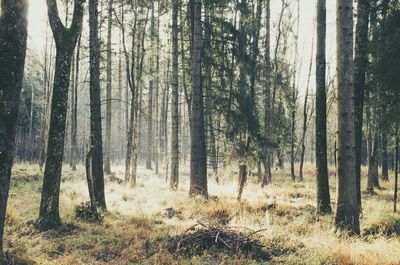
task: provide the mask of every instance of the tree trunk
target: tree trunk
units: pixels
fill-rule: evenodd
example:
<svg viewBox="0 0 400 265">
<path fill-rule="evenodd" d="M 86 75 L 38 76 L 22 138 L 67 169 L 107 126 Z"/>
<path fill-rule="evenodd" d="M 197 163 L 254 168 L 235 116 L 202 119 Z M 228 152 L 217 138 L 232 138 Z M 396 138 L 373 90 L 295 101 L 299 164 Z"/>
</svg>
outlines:
<svg viewBox="0 0 400 265">
<path fill-rule="evenodd" d="M 156 82 L 155 87 L 156 85 L 155 92 L 155 119 L 156 123 L 155 134 L 154 154 L 155 162 L 155 171 L 156 175 L 159 174 L 160 147 L 158 143 L 159 143 L 160 133 L 159 135 L 161 125 L 159 121 L 160 121 L 159 101 L 160 81 L 160 72 L 159 74 L 160 68 L 160 39 L 158 35 L 157 34 L 156 47 Z M 161 6 L 159 2 L 158 6 L 157 23 L 157 32 L 161 31 L 160 30 L 160 20 L 159 16 L 161 12 Z"/>
<path fill-rule="evenodd" d="M 304 161 L 306 146 L 305 147 L 306 136 L 308 128 L 309 118 L 308 119 L 309 113 L 309 108 L 308 103 L 309 91 L 313 61 L 313 57 L 312 59 L 311 57 L 310 62 L 307 83 L 305 96 L 303 110 L 303 126 L 301 142 L 300 167 L 299 165 L 299 182 L 303 181 L 304 176 L 303 175 L 303 169 Z M 314 56 L 314 34 L 313 36 L 312 48 L 311 51 L 312 57 Z"/>
<path fill-rule="evenodd" d="M 106 210 L 106 205 L 104 187 L 103 155 L 102 138 L 101 109 L 100 86 L 100 49 L 98 33 L 98 0 L 89 0 L 89 26 L 90 32 L 89 39 L 90 61 L 90 138 L 90 143 L 91 175 L 90 182 L 88 185 L 93 187 L 94 200 L 91 201 L 92 205 L 96 205 Z"/>
<path fill-rule="evenodd" d="M 173 0 L 172 7 L 172 78 L 171 82 L 172 86 L 172 95 L 171 99 L 172 106 L 171 113 L 172 123 L 171 146 L 171 162 L 170 185 L 170 189 L 175 190 L 178 188 L 179 180 L 179 95 L 178 72 L 178 9 L 179 5 L 178 0 Z"/>
<path fill-rule="evenodd" d="M 239 175 L 238 190 L 237 201 L 241 201 L 241 199 L 245 184 L 247 180 L 247 166 L 244 164 L 243 164 L 239 166 Z"/>
<path fill-rule="evenodd" d="M 27 40 L 27 11 L 28 9 L 27 2 L 23 0 L 3 0 L 1 3 L 0 28 L 0 66 L 0 105 L 0 195 L 0 263 L 4 262 L 5 257 L 3 253 L 3 241 L 4 227 L 9 190 L 11 173 L 13 163 L 17 122 L 24 70 Z"/>
<path fill-rule="evenodd" d="M 104 171 L 107 175 L 111 173 L 110 161 L 111 143 L 111 132 L 112 110 L 112 52 L 112 18 L 113 0 L 108 0 L 108 10 L 107 43 L 107 67 L 106 78 L 107 82 L 106 89 L 106 127 L 105 138 Z"/>
<path fill-rule="evenodd" d="M 357 11 L 357 19 L 356 32 L 355 47 L 354 70 L 354 90 L 355 118 L 355 141 L 356 163 L 356 174 L 357 196 L 357 200 L 358 206 L 361 212 L 361 162 L 362 140 L 363 114 L 365 91 L 365 77 L 368 58 L 367 59 L 368 51 L 368 32 L 370 0 L 358 0 Z"/>
<path fill-rule="evenodd" d="M 149 91 L 148 112 L 148 118 L 147 139 L 146 154 L 147 152 L 146 163 L 146 168 L 151 170 L 152 169 L 153 149 L 154 148 L 153 143 L 153 81 L 152 79 L 149 83 Z"/>
<path fill-rule="evenodd" d="M 384 130 L 382 133 L 382 180 L 387 182 L 389 181 L 389 177 L 388 170 L 389 172 L 388 154 L 388 144 L 387 133 L 384 128 Z"/>
<path fill-rule="evenodd" d="M 146 17 L 142 32 L 138 31 L 138 38 L 136 46 L 137 51 L 136 56 L 136 82 L 135 93 L 131 96 L 135 98 L 134 103 L 134 117 L 132 135 L 132 148 L 131 165 L 132 165 L 130 181 L 130 187 L 133 188 L 136 186 L 137 176 L 137 166 L 138 154 L 139 140 L 141 124 L 141 112 L 138 111 L 142 109 L 141 107 L 142 97 L 142 88 L 143 90 L 142 81 L 143 63 L 145 55 L 145 38 L 147 22 L 147 17 Z"/>
<path fill-rule="evenodd" d="M 80 55 L 81 35 L 78 40 L 76 56 L 75 64 L 76 62 L 75 71 L 75 83 L 73 88 L 73 92 L 72 101 L 73 101 L 71 115 L 71 156 L 70 165 L 73 171 L 77 170 L 76 169 L 77 159 L 77 150 L 78 152 L 77 143 L 77 119 L 78 113 L 77 115 L 78 97 L 79 78 L 80 68 L 79 70 L 80 62 Z"/>
<path fill-rule="evenodd" d="M 327 121 L 326 100 L 326 83 L 325 79 L 326 73 L 326 0 L 318 0 L 317 5 L 317 44 L 316 67 L 316 127 L 315 125 L 316 133 L 316 159 L 317 181 L 317 212 L 321 214 L 330 213 L 332 211 L 330 203 L 329 180 L 327 161 L 327 129 L 326 125 Z"/>
<path fill-rule="evenodd" d="M 201 21 L 202 5 L 200 0 L 196 0 L 194 4 L 194 19 L 193 40 L 192 63 L 192 117 L 191 140 L 191 153 L 190 176 L 190 188 L 189 195 L 192 196 L 200 195 L 207 198 L 208 196 L 207 173 L 207 164 L 205 140 L 204 115 L 203 92 L 201 81 L 201 60 L 202 38 L 202 28 Z"/>
<path fill-rule="evenodd" d="M 290 159 L 291 177 L 293 182 L 295 182 L 296 178 L 295 173 L 295 160 L 296 156 L 295 151 L 295 137 L 296 139 L 295 133 L 295 129 L 296 119 L 295 121 L 296 113 L 296 104 L 297 98 L 295 90 L 295 88 L 293 85 L 291 108 L 291 125 L 290 144 Z"/>
<path fill-rule="evenodd" d="M 360 234 L 358 201 L 357 200 L 356 181 L 355 140 L 354 107 L 353 62 L 353 2 L 345 0 L 337 0 L 337 12 L 338 16 L 337 25 L 337 64 L 338 62 L 337 91 L 338 123 L 338 142 L 337 193 L 337 206 L 335 218 L 335 223 L 336 229 L 342 230 L 346 230 L 351 234 Z"/>
<path fill-rule="evenodd" d="M 49 19 L 56 45 L 56 59 L 53 90 L 51 104 L 51 113 L 49 127 L 47 149 L 41 200 L 39 218 L 37 222 L 38 228 L 42 230 L 50 229 L 60 225 L 61 221 L 59 213 L 59 200 L 61 176 L 64 148 L 64 142 L 66 125 L 67 103 L 69 85 L 72 55 L 78 38 L 81 33 L 82 28 L 83 10 L 83 1 L 76 0 L 73 21 L 69 29 L 65 28 L 59 18 L 56 1 L 52 0 L 47 0 Z"/>
<path fill-rule="evenodd" d="M 395 144 L 395 164 L 394 168 L 395 178 L 394 197 L 394 212 L 396 212 L 397 205 L 398 191 L 398 170 L 399 152 L 399 133 L 398 129 L 396 129 Z"/>
<path fill-rule="evenodd" d="M 271 17 L 270 0 L 266 0 L 266 21 L 265 52 L 265 58 L 264 73 L 265 77 L 264 94 L 264 128 L 265 136 L 269 136 L 271 133 L 271 120 L 272 116 L 271 103 L 271 73 L 270 42 L 270 23 Z M 263 156 L 264 172 L 261 184 L 262 188 L 269 183 L 271 179 L 271 153 L 266 144 L 263 148 Z"/>
</svg>

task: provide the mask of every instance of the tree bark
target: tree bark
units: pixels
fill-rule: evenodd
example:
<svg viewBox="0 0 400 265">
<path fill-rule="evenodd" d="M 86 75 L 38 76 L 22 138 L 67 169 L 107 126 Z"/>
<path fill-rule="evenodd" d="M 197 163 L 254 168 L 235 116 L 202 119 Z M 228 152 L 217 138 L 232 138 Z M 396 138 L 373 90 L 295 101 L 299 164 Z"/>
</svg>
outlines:
<svg viewBox="0 0 400 265">
<path fill-rule="evenodd" d="M 395 164 L 394 168 L 395 178 L 394 197 L 394 212 L 396 212 L 397 208 L 398 189 L 398 170 L 399 152 L 399 133 L 398 129 L 396 129 L 395 142 Z"/>
<path fill-rule="evenodd" d="M 171 161 L 170 184 L 170 189 L 175 190 L 178 188 L 179 180 L 179 95 L 178 72 L 178 9 L 179 5 L 178 0 L 173 0 L 172 5 L 172 77 L 171 81 L 172 87 L 172 94 L 171 101 L 172 105 L 171 112 L 172 125 L 171 144 Z"/>
<path fill-rule="evenodd" d="M 27 41 L 27 14 L 28 6 L 27 1 L 23 0 L 0 0 L 1 7 L 0 24 L 0 66 L 0 105 L 0 201 L 0 263 L 4 262 L 3 245 L 3 241 L 4 227 L 9 190 L 11 173 L 13 162 L 15 146 L 15 140 L 19 106 L 24 70 Z"/>
<path fill-rule="evenodd" d="M 149 91 L 148 112 L 148 124 L 147 133 L 147 145 L 146 149 L 147 151 L 146 164 L 146 168 L 151 170 L 152 169 L 153 149 L 154 148 L 153 141 L 153 81 L 152 79 L 149 83 Z"/>
<path fill-rule="evenodd" d="M 77 159 L 77 150 L 78 152 L 77 143 L 77 116 L 78 96 L 79 78 L 80 68 L 79 70 L 80 62 L 80 55 L 81 35 L 78 40 L 76 56 L 75 65 L 76 63 L 75 70 L 75 81 L 74 83 L 72 101 L 73 101 L 71 115 L 71 154 L 70 165 L 73 171 L 77 170 L 76 169 Z"/>
<path fill-rule="evenodd" d="M 384 130 L 382 133 L 382 180 L 388 182 L 389 180 L 389 175 L 388 170 L 389 172 L 388 154 L 388 138 L 387 133 L 384 128 Z"/>
<path fill-rule="evenodd" d="M 357 198 L 356 183 L 355 139 L 354 108 L 354 94 L 353 71 L 353 2 L 345 0 L 337 0 L 337 12 L 338 16 L 337 25 L 337 64 L 338 62 L 337 91 L 338 121 L 338 162 L 337 173 L 338 177 L 337 184 L 337 206 L 335 218 L 335 225 L 337 230 L 345 230 L 352 234 L 360 234 L 359 217 L 359 211 Z"/>
<path fill-rule="evenodd" d="M 306 147 L 305 144 L 306 136 L 308 128 L 309 118 L 308 119 L 309 113 L 309 107 L 308 103 L 309 91 L 311 75 L 313 62 L 312 58 L 311 57 L 309 68 L 307 83 L 305 96 L 303 110 L 303 125 L 301 141 L 301 150 L 300 159 L 299 172 L 299 176 L 298 178 L 300 182 L 304 180 L 303 172 L 304 160 Z M 314 38 L 313 36 L 313 40 L 311 52 L 312 56 L 314 56 Z"/>
<path fill-rule="evenodd" d="M 61 221 L 59 213 L 59 200 L 61 175 L 64 149 L 64 142 L 66 125 L 67 103 L 69 85 L 72 55 L 82 29 L 83 11 L 83 1 L 79 0 L 75 1 L 74 13 L 72 23 L 69 29 L 65 28 L 60 19 L 58 13 L 57 4 L 55 0 L 47 0 L 48 12 L 49 19 L 56 45 L 56 59 L 53 90 L 51 104 L 51 112 L 49 126 L 47 149 L 41 200 L 39 218 L 37 222 L 38 228 L 44 230 L 50 229 L 60 225 Z"/>
<path fill-rule="evenodd" d="M 92 154 L 87 158 L 91 159 L 90 163 L 91 167 L 91 175 L 89 186 L 93 187 L 94 200 L 91 201 L 92 205 L 96 205 L 105 210 L 106 206 L 104 187 L 103 155 L 102 136 L 101 111 L 100 84 L 100 47 L 98 33 L 98 0 L 89 0 L 89 28 L 90 32 L 89 39 L 90 65 L 90 149 L 89 153 Z"/>
<path fill-rule="evenodd" d="M 316 67 L 316 124 L 315 128 L 316 130 L 316 154 L 317 186 L 317 212 L 321 214 L 331 213 L 332 211 L 330 203 L 329 178 L 327 160 L 327 129 L 326 124 L 327 120 L 326 99 L 326 22 L 326 0 L 318 0 L 317 5 L 317 44 Z"/>
<path fill-rule="evenodd" d="M 270 23 L 271 17 L 270 0 L 266 0 L 266 22 L 265 29 L 266 27 L 265 46 L 265 56 L 264 74 L 265 78 L 264 91 L 264 131 L 266 136 L 269 136 L 271 133 L 271 120 L 272 116 L 271 101 L 271 60 L 270 53 L 271 49 L 270 44 Z M 263 156 L 264 173 L 262 179 L 261 186 L 263 187 L 268 184 L 271 180 L 272 173 L 271 170 L 271 154 L 269 148 L 264 144 L 263 151 L 264 158 Z"/>
<path fill-rule="evenodd" d="M 355 141 L 356 163 L 356 174 L 357 196 L 357 201 L 360 212 L 362 207 L 361 202 L 361 162 L 362 140 L 363 114 L 365 91 L 365 77 L 368 58 L 368 28 L 369 20 L 370 0 L 358 0 L 357 11 L 357 19 L 356 32 L 355 47 L 354 70 L 354 93 L 355 115 Z"/>
<path fill-rule="evenodd" d="M 200 195 L 207 198 L 208 196 L 207 173 L 207 164 L 205 140 L 204 115 L 203 92 L 201 81 L 201 60 L 202 38 L 202 26 L 201 22 L 202 4 L 200 0 L 195 0 L 194 7 L 194 16 L 193 39 L 192 62 L 192 116 L 191 139 L 191 152 L 190 175 L 190 188 L 189 195 L 192 196 Z"/>
<path fill-rule="evenodd" d="M 111 149 L 111 133 L 112 111 L 112 63 L 112 18 L 113 0 L 108 0 L 108 15 L 107 38 L 107 66 L 106 79 L 107 83 L 106 88 L 106 127 L 105 138 L 104 167 L 104 171 L 107 175 L 111 173 L 110 159 L 111 153 L 110 155 Z"/>
</svg>

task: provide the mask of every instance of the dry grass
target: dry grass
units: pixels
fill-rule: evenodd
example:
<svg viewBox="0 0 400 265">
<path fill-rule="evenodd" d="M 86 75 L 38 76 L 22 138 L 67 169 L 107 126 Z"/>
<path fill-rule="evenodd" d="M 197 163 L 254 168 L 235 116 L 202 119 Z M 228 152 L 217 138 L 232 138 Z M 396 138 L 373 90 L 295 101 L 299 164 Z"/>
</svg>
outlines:
<svg viewBox="0 0 400 265">
<path fill-rule="evenodd" d="M 222 184 L 218 185 L 211 179 L 209 183 L 210 200 L 206 201 L 200 198 L 188 199 L 188 174 L 184 169 L 181 173 L 181 182 L 177 192 L 170 191 L 164 179 L 141 167 L 139 169 L 138 186 L 134 191 L 118 181 L 123 178 L 123 169 L 118 167 L 113 168 L 113 177 L 106 180 L 106 195 L 109 212 L 102 223 L 91 224 L 75 219 L 74 214 L 75 207 L 88 199 L 84 170 L 80 167 L 74 172 L 65 165 L 60 201 L 62 218 L 65 226 L 57 230 L 42 233 L 34 229 L 33 222 L 37 217 L 40 200 L 41 182 L 41 173 L 38 167 L 32 165 L 20 164 L 14 167 L 6 221 L 5 248 L 14 259 L 15 264 L 261 264 L 260 262 L 222 251 L 204 251 L 201 255 L 189 256 L 178 256 L 168 252 L 169 239 L 183 234 L 191 227 L 199 221 L 210 225 L 226 227 L 239 233 L 250 233 L 255 230 L 272 264 L 400 264 L 400 215 L 392 213 L 392 183 L 381 183 L 383 188 L 374 196 L 363 194 L 362 236 L 354 238 L 346 238 L 333 232 L 332 227 L 333 216 L 317 216 L 315 208 L 315 173 L 311 166 L 305 166 L 305 179 L 303 183 L 291 183 L 287 170 L 274 172 L 273 184 L 261 189 L 252 178 L 245 188 L 242 203 L 236 202 L 236 168 L 226 168 L 221 175 Z M 335 178 L 331 176 L 331 194 L 333 207 L 335 195 Z"/>
</svg>

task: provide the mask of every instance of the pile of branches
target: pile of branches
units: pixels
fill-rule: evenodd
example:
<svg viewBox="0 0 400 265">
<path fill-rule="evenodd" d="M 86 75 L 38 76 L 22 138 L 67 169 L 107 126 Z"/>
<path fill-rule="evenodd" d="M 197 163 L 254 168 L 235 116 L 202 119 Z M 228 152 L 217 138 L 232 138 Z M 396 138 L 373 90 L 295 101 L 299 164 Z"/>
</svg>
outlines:
<svg viewBox="0 0 400 265">
<path fill-rule="evenodd" d="M 192 257 L 206 253 L 223 253 L 231 255 L 239 255 L 246 258 L 256 260 L 266 261 L 270 259 L 270 254 L 265 251 L 264 247 L 259 238 L 255 235 L 263 230 L 250 232 L 252 233 L 245 233 L 236 231 L 231 228 L 223 226 L 206 225 L 200 222 L 193 226 L 181 235 L 175 236 L 170 240 L 170 244 L 167 250 L 171 253 L 188 257 Z"/>
</svg>

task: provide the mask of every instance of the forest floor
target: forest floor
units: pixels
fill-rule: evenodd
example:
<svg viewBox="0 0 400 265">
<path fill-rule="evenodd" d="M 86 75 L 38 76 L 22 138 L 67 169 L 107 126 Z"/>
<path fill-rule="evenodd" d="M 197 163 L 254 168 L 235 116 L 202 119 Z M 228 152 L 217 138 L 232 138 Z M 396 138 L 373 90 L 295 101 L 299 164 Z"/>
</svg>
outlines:
<svg viewBox="0 0 400 265">
<path fill-rule="evenodd" d="M 369 264 L 400 264 L 400 215 L 392 213 L 393 182 L 385 183 L 381 182 L 382 188 L 373 196 L 363 193 L 363 213 L 361 217 L 362 234 L 358 237 L 349 238 L 332 230 L 333 216 L 317 216 L 315 206 L 315 172 L 311 166 L 305 167 L 305 180 L 301 183 L 292 183 L 286 170 L 274 172 L 273 183 L 262 190 L 251 177 L 246 187 L 240 204 L 236 200 L 236 182 L 228 178 L 237 175 L 233 169 L 224 169 L 220 185 L 210 178 L 209 185 L 210 200 L 206 201 L 199 198 L 188 199 L 188 172 L 181 171 L 180 187 L 177 192 L 170 191 L 163 177 L 155 176 L 153 172 L 139 166 L 138 185 L 134 190 L 122 185 L 123 171 L 121 166 L 113 166 L 114 174 L 106 178 L 106 193 L 108 212 L 101 223 L 88 223 L 75 217 L 75 207 L 89 198 L 83 166 L 76 171 L 72 171 L 64 165 L 60 203 L 61 214 L 64 225 L 61 229 L 44 232 L 37 231 L 34 226 L 39 210 L 42 174 L 36 165 L 16 164 L 13 170 L 5 234 L 5 249 L 16 264 L 205 264 Z M 335 199 L 335 176 L 331 172 L 331 194 L 333 208 Z"/>
</svg>

